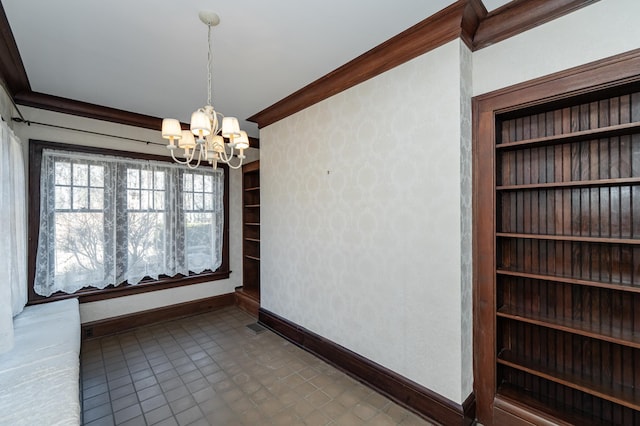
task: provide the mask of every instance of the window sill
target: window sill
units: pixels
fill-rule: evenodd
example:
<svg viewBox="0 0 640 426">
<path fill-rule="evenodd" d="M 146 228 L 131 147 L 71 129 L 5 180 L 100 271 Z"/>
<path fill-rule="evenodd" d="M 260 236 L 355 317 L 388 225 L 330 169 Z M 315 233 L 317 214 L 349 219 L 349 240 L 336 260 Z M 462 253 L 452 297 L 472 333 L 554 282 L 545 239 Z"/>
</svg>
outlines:
<svg viewBox="0 0 640 426">
<path fill-rule="evenodd" d="M 79 298 L 80 303 L 92 302 L 114 298 L 178 287 L 225 279 L 228 279 L 231 271 L 217 271 L 188 276 L 165 277 L 157 280 L 145 280 L 136 285 L 122 285 L 115 287 L 110 286 L 104 289 L 94 289 L 88 288 L 82 289 L 72 294 L 56 293 L 48 297 L 33 295 L 29 298 L 28 305 L 32 305 L 71 298 Z"/>
</svg>

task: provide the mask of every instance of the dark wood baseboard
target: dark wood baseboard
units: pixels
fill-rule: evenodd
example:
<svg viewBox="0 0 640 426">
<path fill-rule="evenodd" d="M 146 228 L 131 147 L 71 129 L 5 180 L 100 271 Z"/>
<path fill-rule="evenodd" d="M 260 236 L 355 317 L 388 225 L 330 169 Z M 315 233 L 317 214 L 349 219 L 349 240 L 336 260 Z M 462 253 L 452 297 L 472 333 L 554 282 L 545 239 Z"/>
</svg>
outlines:
<svg viewBox="0 0 640 426">
<path fill-rule="evenodd" d="M 228 306 L 233 306 L 235 301 L 235 297 L 233 293 L 230 293 L 221 295 L 177 304 L 153 309 L 85 323 L 81 325 L 82 337 L 83 340 L 114 334 L 127 330 L 154 323 L 198 314 Z"/>
<path fill-rule="evenodd" d="M 400 375 L 306 329 L 260 307 L 259 314 L 259 322 L 266 327 L 279 334 L 288 340 L 328 362 L 400 404 L 425 417 L 446 425 L 471 425 L 475 418 L 475 398 L 473 392 L 462 404 L 458 404 Z"/>
<path fill-rule="evenodd" d="M 258 318 L 258 315 L 260 306 L 259 295 L 249 292 L 243 290 L 241 286 L 240 288 L 236 288 L 235 295 L 235 304 L 241 309 L 256 318 Z"/>
</svg>

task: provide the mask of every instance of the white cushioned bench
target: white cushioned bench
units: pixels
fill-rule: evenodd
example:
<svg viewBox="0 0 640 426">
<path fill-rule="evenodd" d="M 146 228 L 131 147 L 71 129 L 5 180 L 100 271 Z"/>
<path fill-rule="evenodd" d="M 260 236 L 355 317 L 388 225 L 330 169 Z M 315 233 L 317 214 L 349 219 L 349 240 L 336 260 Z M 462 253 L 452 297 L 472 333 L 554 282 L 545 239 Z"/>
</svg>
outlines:
<svg viewBox="0 0 640 426">
<path fill-rule="evenodd" d="M 80 326 L 78 299 L 68 299 L 27 307 L 14 318 L 14 346 L 12 350 L 0 355 L 0 425 L 80 425 L 79 376 Z"/>
</svg>

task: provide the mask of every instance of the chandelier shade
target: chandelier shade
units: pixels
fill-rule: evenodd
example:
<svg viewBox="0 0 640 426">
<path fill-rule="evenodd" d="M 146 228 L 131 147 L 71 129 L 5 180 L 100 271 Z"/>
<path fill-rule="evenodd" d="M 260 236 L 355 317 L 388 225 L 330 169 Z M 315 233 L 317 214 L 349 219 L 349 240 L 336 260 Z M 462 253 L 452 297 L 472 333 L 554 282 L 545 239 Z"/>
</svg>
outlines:
<svg viewBox="0 0 640 426">
<path fill-rule="evenodd" d="M 162 126 L 162 137 L 170 140 L 170 145 L 173 145 L 173 141 L 181 139 L 182 135 L 182 131 L 181 126 L 179 121 L 175 119 L 163 119 Z"/>
<path fill-rule="evenodd" d="M 250 147 L 247 132 L 241 131 L 237 117 L 226 117 L 222 114 L 214 110 L 211 99 L 212 95 L 212 68 L 213 56 L 211 42 L 211 29 L 220 22 L 219 16 L 213 12 L 204 11 L 199 13 L 200 20 L 208 27 L 208 47 L 207 78 L 208 88 L 206 105 L 191 113 L 190 130 L 182 130 L 180 121 L 166 117 L 162 123 L 162 137 L 169 140 L 167 147 L 170 151 L 172 157 L 177 163 L 185 165 L 190 168 L 197 168 L 203 160 L 209 162 L 215 170 L 218 162 L 222 162 L 234 169 L 240 168 L 245 158 L 244 150 Z M 175 149 L 184 149 L 184 161 L 176 158 Z M 238 158 L 237 164 L 232 165 L 233 158 Z M 178 145 L 174 144 L 177 139 Z"/>
</svg>

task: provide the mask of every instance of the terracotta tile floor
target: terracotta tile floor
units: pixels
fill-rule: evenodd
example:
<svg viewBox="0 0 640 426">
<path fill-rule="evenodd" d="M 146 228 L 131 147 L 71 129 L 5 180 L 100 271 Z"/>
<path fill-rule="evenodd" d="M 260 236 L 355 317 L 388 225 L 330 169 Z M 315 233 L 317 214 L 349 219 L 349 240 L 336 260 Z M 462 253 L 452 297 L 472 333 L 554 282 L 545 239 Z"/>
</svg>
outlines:
<svg viewBox="0 0 640 426">
<path fill-rule="evenodd" d="M 88 426 L 107 425 L 427 425 L 431 424 L 270 331 L 256 333 L 245 327 L 256 320 L 234 306 L 212 312 L 140 328 L 124 333 L 83 342 L 81 356 L 84 424 Z"/>
</svg>

